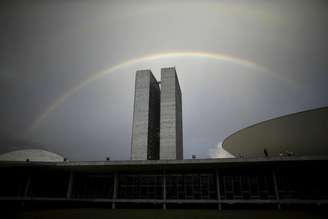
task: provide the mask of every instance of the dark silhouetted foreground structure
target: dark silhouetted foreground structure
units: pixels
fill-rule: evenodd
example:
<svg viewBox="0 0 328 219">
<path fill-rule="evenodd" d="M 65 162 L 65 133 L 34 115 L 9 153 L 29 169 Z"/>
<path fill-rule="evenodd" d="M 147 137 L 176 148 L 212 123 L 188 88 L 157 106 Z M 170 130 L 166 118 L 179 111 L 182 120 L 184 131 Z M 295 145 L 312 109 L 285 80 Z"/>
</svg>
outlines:
<svg viewBox="0 0 328 219">
<path fill-rule="evenodd" d="M 112 208 L 202 208 L 235 209 L 243 208 L 268 209 L 289 209 L 326 208 L 328 203 L 328 179 L 326 175 L 328 161 L 327 157 L 273 157 L 271 158 L 245 159 L 236 158 L 230 159 L 177 160 L 139 161 L 72 162 L 60 162 L 56 163 L 44 162 L 0 162 L 0 198 L 2 206 L 7 206 L 21 208 L 22 204 L 39 208 L 45 206 L 74 207 L 93 206 L 104 206 Z"/>
</svg>

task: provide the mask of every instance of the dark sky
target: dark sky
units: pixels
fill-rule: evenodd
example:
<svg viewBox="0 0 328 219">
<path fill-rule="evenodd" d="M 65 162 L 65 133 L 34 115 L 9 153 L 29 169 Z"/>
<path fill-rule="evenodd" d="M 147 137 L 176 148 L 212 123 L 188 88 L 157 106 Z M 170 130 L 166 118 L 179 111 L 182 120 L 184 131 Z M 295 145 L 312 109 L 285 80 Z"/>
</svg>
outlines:
<svg viewBox="0 0 328 219">
<path fill-rule="evenodd" d="M 0 1 L 0 97 L 2 102 L 0 109 L 0 152 L 26 148 L 41 148 L 58 153 L 72 160 L 104 160 L 108 155 L 113 159 L 129 159 L 131 134 L 135 70 L 150 68 L 159 80 L 160 67 L 175 66 L 180 80 L 183 103 L 184 157 L 189 159 L 193 153 L 199 157 L 218 157 L 218 146 L 227 136 L 240 129 L 261 121 L 287 114 L 328 105 L 328 1 L 288 0 L 182 1 L 60 1 Z"/>
</svg>

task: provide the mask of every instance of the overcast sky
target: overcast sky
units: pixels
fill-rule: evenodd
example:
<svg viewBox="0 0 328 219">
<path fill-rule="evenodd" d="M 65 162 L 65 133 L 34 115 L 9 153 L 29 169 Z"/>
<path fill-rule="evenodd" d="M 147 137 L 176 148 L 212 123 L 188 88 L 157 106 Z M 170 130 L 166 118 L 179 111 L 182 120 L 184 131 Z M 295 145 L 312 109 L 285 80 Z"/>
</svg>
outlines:
<svg viewBox="0 0 328 219">
<path fill-rule="evenodd" d="M 215 157 L 218 147 L 226 137 L 240 129 L 264 120 L 291 113 L 328 105 L 328 2 L 312 0 L 283 0 L 267 1 L 263 0 L 205 1 L 96 1 L 62 1 L 0 1 L 0 14 L 0 152 L 26 148 L 42 148 L 62 155 L 72 160 L 104 160 L 108 155 L 112 159 L 129 159 L 130 153 L 135 72 L 139 69 L 151 69 L 158 80 L 161 67 L 175 66 L 181 86 L 183 106 L 184 158 L 191 158 L 192 153 L 200 157 Z"/>
</svg>

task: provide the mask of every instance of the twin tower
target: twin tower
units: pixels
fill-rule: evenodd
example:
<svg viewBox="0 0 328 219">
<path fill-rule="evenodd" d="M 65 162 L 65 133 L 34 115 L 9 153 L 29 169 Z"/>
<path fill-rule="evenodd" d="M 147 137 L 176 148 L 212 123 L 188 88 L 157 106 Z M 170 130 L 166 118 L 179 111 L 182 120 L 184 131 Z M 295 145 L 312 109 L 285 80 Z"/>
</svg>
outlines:
<svg viewBox="0 0 328 219">
<path fill-rule="evenodd" d="M 131 160 L 152 160 L 183 159 L 183 144 L 182 111 L 181 91 L 175 68 L 173 67 L 161 68 L 161 82 L 158 82 L 150 70 L 140 70 L 136 72 L 134 106 L 132 135 L 131 156 Z"/>
</svg>

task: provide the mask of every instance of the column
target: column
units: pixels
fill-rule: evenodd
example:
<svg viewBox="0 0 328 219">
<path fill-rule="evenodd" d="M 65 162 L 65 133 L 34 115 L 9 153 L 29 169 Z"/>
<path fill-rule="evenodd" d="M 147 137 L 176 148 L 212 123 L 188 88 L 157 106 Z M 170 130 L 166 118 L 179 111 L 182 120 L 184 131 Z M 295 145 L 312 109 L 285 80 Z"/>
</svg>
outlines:
<svg viewBox="0 0 328 219">
<path fill-rule="evenodd" d="M 272 172 L 272 174 L 274 183 L 274 187 L 275 191 L 276 199 L 278 202 L 278 210 L 282 209 L 281 208 L 280 203 L 279 193 L 277 181 L 276 176 L 275 170 L 273 167 Z"/>
<path fill-rule="evenodd" d="M 118 176 L 116 172 L 114 175 L 114 181 L 113 188 L 114 186 L 113 190 L 112 205 L 112 209 L 115 209 L 116 207 L 116 203 L 115 203 L 117 196 L 118 179 Z"/>
<path fill-rule="evenodd" d="M 221 203 L 220 199 L 221 201 L 220 188 L 220 184 L 219 175 L 219 171 L 217 168 L 216 172 L 216 176 L 217 188 L 217 192 L 218 206 L 218 210 L 221 211 L 222 209 Z"/>
</svg>

